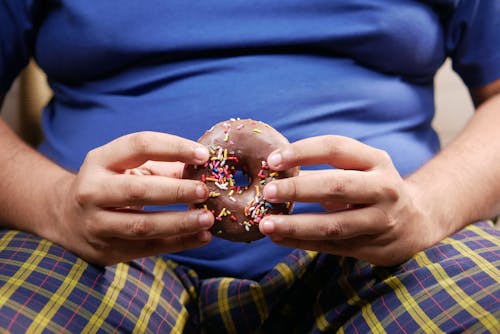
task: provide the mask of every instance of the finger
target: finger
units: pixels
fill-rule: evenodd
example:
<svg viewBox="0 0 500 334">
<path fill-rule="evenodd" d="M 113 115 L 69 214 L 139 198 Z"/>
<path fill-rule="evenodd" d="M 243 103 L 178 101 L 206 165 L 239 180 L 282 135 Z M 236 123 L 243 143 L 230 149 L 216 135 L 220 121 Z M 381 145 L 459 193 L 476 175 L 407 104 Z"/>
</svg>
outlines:
<svg viewBox="0 0 500 334">
<path fill-rule="evenodd" d="M 209 191 L 206 185 L 200 181 L 190 180 L 183 180 L 151 175 L 147 176 L 129 175 L 124 175 L 120 174 L 101 178 L 96 178 L 95 182 L 86 184 L 78 189 L 77 200 L 80 204 L 92 203 L 97 206 L 114 208 L 119 207 L 153 205 L 162 205 L 178 203 L 189 203 L 202 202 L 208 198 Z"/>
<path fill-rule="evenodd" d="M 130 175 L 138 175 L 142 176 L 147 175 L 153 175 L 149 171 L 145 169 L 140 166 L 140 167 L 135 168 L 131 169 L 126 169 L 123 173 L 123 174 Z"/>
<path fill-rule="evenodd" d="M 335 255 L 344 256 L 348 256 L 357 257 L 353 255 L 356 251 L 354 248 L 354 243 L 351 243 L 351 247 L 346 247 L 338 241 L 326 240 L 303 240 L 299 239 L 287 238 L 271 237 L 271 240 L 277 244 L 287 247 L 322 252 Z"/>
<path fill-rule="evenodd" d="M 324 164 L 326 163 L 338 168 L 365 171 L 373 168 L 379 164 L 384 163 L 390 160 L 385 152 L 362 143 L 354 139 L 341 136 L 328 135 L 304 139 L 293 143 L 284 148 L 279 149 L 271 153 L 268 157 L 268 163 L 272 169 L 278 170 L 282 170 L 296 166 Z"/>
<path fill-rule="evenodd" d="M 163 239 L 148 240 L 147 242 L 142 241 L 142 248 L 136 249 L 131 252 L 132 258 L 138 258 L 162 254 L 167 254 L 186 250 L 188 249 L 197 248 L 207 244 L 212 240 L 212 234 L 208 231 L 202 231 L 195 234 L 181 235 L 171 237 Z M 126 242 L 121 246 L 117 247 L 117 250 L 126 253 L 130 248 L 130 244 L 127 248 Z"/>
<path fill-rule="evenodd" d="M 327 211 L 332 212 L 336 212 L 340 211 L 347 210 L 354 208 L 354 206 L 352 204 L 348 203 L 341 203 L 333 201 L 322 201 L 324 202 L 320 202 L 321 206 Z"/>
<path fill-rule="evenodd" d="M 211 242 L 212 236 L 208 230 L 192 234 L 178 235 L 166 238 L 146 240 L 135 240 L 113 239 L 107 242 L 100 244 L 94 244 L 92 250 L 84 257 L 91 262 L 106 266 L 121 262 L 124 262 L 140 258 L 164 254 L 172 253 L 203 246 Z"/>
<path fill-rule="evenodd" d="M 330 171 L 319 173 L 313 173 L 302 176 L 294 177 L 272 181 L 265 186 L 263 192 L 264 198 L 270 202 L 276 203 L 286 201 L 314 202 L 335 201 L 341 203 L 348 203 L 363 204 L 376 203 L 386 196 L 395 196 L 396 191 L 386 185 L 381 183 L 378 177 L 365 172 L 340 170 L 330 170 Z"/>
<path fill-rule="evenodd" d="M 386 240 L 388 238 L 375 239 L 370 236 L 362 236 L 357 238 L 342 240 L 325 240 L 317 241 L 283 238 L 285 239 L 272 239 L 273 242 L 285 247 L 296 248 L 327 253 L 340 256 L 344 256 L 356 258 L 367 262 L 373 265 L 382 266 L 392 266 L 401 264 L 414 254 L 405 250 L 400 250 L 393 242 L 392 244 Z"/>
<path fill-rule="evenodd" d="M 319 201 L 320 205 L 327 211 L 331 212 L 335 212 L 350 209 L 354 207 L 351 203 L 347 203 L 337 202 L 333 200 L 329 199 L 325 200 L 324 198 L 323 200 Z M 313 170 L 307 170 L 301 169 L 299 172 L 299 176 L 305 176 L 309 175 L 316 174 L 326 173 L 331 171 L 331 169 Z"/>
<path fill-rule="evenodd" d="M 305 176 L 313 174 L 318 174 L 330 171 L 331 169 L 312 170 L 306 170 L 302 169 L 299 171 L 299 175 L 301 176 Z"/>
<path fill-rule="evenodd" d="M 201 164 L 207 161 L 209 157 L 208 149 L 202 145 L 191 140 L 168 134 L 156 132 L 138 132 L 118 138 L 107 144 L 97 148 L 88 153 L 87 159 L 94 161 L 98 164 L 121 173 L 128 168 L 134 168 L 144 163 L 149 160 L 162 161 L 169 161 L 173 162 L 178 161 L 193 164 Z"/>
<path fill-rule="evenodd" d="M 101 238 L 114 238 L 136 240 L 166 238 L 177 235 L 198 233 L 203 230 L 207 230 L 213 225 L 214 219 L 213 215 L 209 212 L 205 210 L 177 211 L 173 212 L 140 212 L 103 210 L 87 227 L 90 233 Z"/>
<path fill-rule="evenodd" d="M 287 247 L 315 251 L 341 256 L 347 256 L 367 261 L 374 264 L 374 259 L 379 258 L 380 254 L 383 250 L 383 246 L 376 245 L 372 245 L 369 241 L 364 238 L 358 238 L 343 240 L 305 240 L 289 238 L 271 238 L 272 241 L 282 246 Z"/>
<path fill-rule="evenodd" d="M 392 224 L 381 210 L 375 207 L 365 207 L 359 209 L 342 211 L 334 213 L 300 214 L 292 215 L 271 215 L 266 217 L 260 222 L 259 227 L 260 231 L 265 235 L 276 238 L 289 238 L 305 240 L 339 240 L 352 238 L 364 235 L 374 235 L 386 231 L 392 227 Z"/>
<path fill-rule="evenodd" d="M 155 161 L 149 160 L 140 166 L 132 169 L 128 169 L 124 171 L 124 174 L 133 175 L 155 175 L 180 179 L 182 176 L 182 174 L 185 164 L 180 162 L 171 162 Z"/>
<path fill-rule="evenodd" d="M 173 162 L 151 161 L 151 160 L 146 162 L 143 166 L 150 174 L 173 178 L 181 179 L 183 171 L 185 164 L 180 162 Z"/>
</svg>

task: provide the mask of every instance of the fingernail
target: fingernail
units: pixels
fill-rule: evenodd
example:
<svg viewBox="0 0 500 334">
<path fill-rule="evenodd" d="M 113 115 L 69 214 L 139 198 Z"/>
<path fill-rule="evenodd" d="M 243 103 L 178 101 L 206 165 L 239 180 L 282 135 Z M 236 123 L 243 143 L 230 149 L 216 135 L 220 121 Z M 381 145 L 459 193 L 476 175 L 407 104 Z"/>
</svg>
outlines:
<svg viewBox="0 0 500 334">
<path fill-rule="evenodd" d="M 203 147 L 197 147 L 194 151 L 194 155 L 196 160 L 200 163 L 203 163 L 207 161 L 209 156 L 209 153 L 207 148 Z"/>
<path fill-rule="evenodd" d="M 267 185 L 266 185 L 264 189 L 264 193 L 263 194 L 265 199 L 270 200 L 276 198 L 278 193 L 276 184 L 271 183 Z"/>
<path fill-rule="evenodd" d="M 279 153 L 272 153 L 268 158 L 267 162 L 271 167 L 272 168 L 279 168 L 282 162 L 282 155 Z"/>
<path fill-rule="evenodd" d="M 271 219 L 267 219 L 260 223 L 260 229 L 262 233 L 267 234 L 273 233 L 275 228 L 274 222 Z"/>
<path fill-rule="evenodd" d="M 196 186 L 195 193 L 196 191 L 196 196 L 200 199 L 204 199 L 206 198 L 208 194 L 208 190 L 206 186 L 199 184 L 201 185 Z"/>
<path fill-rule="evenodd" d="M 201 227 L 206 228 L 210 227 L 212 224 L 212 216 L 210 213 L 206 212 L 203 212 L 199 215 L 198 220 Z"/>
</svg>

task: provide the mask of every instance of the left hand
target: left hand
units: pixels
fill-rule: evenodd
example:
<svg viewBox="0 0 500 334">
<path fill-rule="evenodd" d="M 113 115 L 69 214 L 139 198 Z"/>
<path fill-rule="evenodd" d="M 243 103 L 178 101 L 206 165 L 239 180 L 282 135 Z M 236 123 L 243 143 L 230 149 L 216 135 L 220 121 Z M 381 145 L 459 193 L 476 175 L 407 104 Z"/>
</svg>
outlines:
<svg viewBox="0 0 500 334">
<path fill-rule="evenodd" d="M 275 203 L 287 201 L 318 202 L 326 209 L 327 213 L 307 213 L 291 215 L 279 215 L 267 216 L 260 224 L 260 231 L 278 244 L 291 247 L 313 250 L 333 254 L 358 258 L 376 265 L 389 266 L 398 264 L 406 260 L 419 251 L 436 243 L 444 237 L 444 229 L 431 225 L 432 220 L 418 205 L 417 186 L 401 177 L 386 152 L 369 146 L 350 138 L 338 136 L 321 136 L 298 141 L 269 155 L 268 162 L 272 169 L 282 170 L 301 165 L 328 164 L 338 169 L 305 172 L 296 177 L 273 181 L 265 186 L 263 194 L 266 200 Z"/>
</svg>

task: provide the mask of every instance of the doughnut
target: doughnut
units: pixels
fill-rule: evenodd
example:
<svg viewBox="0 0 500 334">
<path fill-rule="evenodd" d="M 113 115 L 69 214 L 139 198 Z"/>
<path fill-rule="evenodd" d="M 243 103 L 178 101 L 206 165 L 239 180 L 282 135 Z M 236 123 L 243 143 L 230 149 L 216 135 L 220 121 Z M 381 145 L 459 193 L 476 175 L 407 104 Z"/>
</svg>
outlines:
<svg viewBox="0 0 500 334">
<path fill-rule="evenodd" d="M 209 149 L 210 155 L 209 161 L 203 165 L 186 165 L 182 178 L 200 180 L 206 184 L 209 189 L 209 198 L 203 203 L 192 204 L 190 208 L 203 208 L 212 212 L 216 220 L 211 230 L 213 235 L 227 240 L 243 242 L 250 242 L 265 237 L 259 232 L 258 224 L 265 215 L 288 214 L 293 210 L 293 202 L 277 203 L 270 203 L 265 200 L 262 193 L 263 187 L 268 183 L 274 180 L 298 175 L 299 167 L 277 172 L 270 169 L 266 161 L 268 155 L 273 151 L 287 144 L 288 140 L 274 128 L 262 122 L 249 119 L 231 119 L 215 125 L 202 136 L 198 141 Z"/>
</svg>

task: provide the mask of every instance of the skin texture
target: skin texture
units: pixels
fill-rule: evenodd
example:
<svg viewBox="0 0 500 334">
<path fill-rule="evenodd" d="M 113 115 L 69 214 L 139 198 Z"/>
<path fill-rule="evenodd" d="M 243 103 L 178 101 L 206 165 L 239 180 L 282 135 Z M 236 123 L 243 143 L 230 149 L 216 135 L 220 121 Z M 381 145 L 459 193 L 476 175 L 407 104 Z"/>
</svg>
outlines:
<svg viewBox="0 0 500 334">
<path fill-rule="evenodd" d="M 270 154 L 268 160 L 271 168 L 281 170 L 308 164 L 327 163 L 342 169 L 311 173 L 302 173 L 298 176 L 270 183 L 263 189 L 266 199 L 273 202 L 292 201 L 314 201 L 322 203 L 330 213 L 266 217 L 259 225 L 260 231 L 279 244 L 356 257 L 381 265 L 394 265 L 407 259 L 417 252 L 434 244 L 472 221 L 493 216 L 500 212 L 500 130 L 500 80 L 487 86 L 474 89 L 473 95 L 479 108 L 462 133 L 438 155 L 414 174 L 405 179 L 398 174 L 386 153 L 348 138 L 335 136 L 309 138 L 288 145 Z M 135 208 L 150 204 L 204 202 L 208 196 L 208 189 L 202 182 L 181 179 L 183 164 L 202 164 L 210 157 L 207 149 L 198 143 L 166 134 L 146 132 L 127 135 L 89 152 L 79 172 L 73 174 L 52 163 L 27 145 L 0 120 L 0 220 L 4 226 L 31 232 L 53 241 L 95 264 L 105 265 L 149 255 L 171 252 L 200 246 L 210 242 L 214 215 L 203 211 L 145 213 Z"/>
<path fill-rule="evenodd" d="M 175 161 L 190 163 L 204 163 L 208 158 L 207 148 L 194 142 L 166 134 L 144 132 L 127 135 L 89 152 L 79 172 L 75 174 L 65 171 L 42 156 L 19 140 L 4 124 L 0 123 L 0 143 L 2 154 L 0 177 L 5 181 L 1 188 L 0 220 L 7 226 L 31 232 L 58 243 L 88 261 L 100 265 L 107 265 L 155 254 L 172 252 L 204 245 L 212 239 L 209 230 L 213 223 L 213 216 L 204 210 L 197 210 L 185 212 L 143 212 L 137 209 L 145 205 L 177 203 L 190 203 L 207 200 L 208 188 L 202 182 L 181 179 L 183 164 Z"/>
<path fill-rule="evenodd" d="M 477 111 L 459 136 L 433 159 L 412 175 L 405 179 L 400 176 L 386 153 L 351 139 L 337 136 L 328 136 L 305 139 L 291 144 L 270 154 L 268 160 L 270 167 L 279 170 L 294 166 L 327 163 L 340 169 L 303 174 L 298 177 L 275 181 L 265 186 L 264 197 L 271 202 L 288 200 L 308 202 L 320 202 L 328 210 L 326 214 L 306 214 L 287 216 L 268 216 L 260 224 L 260 231 L 278 244 L 359 258 L 374 264 L 387 266 L 401 263 L 419 251 L 431 246 L 473 221 L 495 217 L 500 211 L 500 130 L 500 79 L 490 85 L 472 90 L 472 94 L 478 106 Z"/>
</svg>

